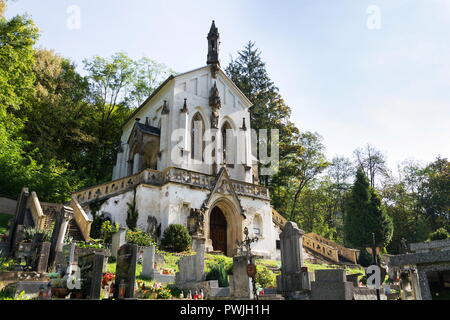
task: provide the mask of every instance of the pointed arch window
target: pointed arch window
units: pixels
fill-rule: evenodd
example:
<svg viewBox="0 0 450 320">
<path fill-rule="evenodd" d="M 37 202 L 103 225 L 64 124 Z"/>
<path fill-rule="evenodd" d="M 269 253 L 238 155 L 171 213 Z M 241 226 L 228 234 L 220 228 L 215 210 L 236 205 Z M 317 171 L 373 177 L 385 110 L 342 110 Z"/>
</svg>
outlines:
<svg viewBox="0 0 450 320">
<path fill-rule="evenodd" d="M 225 122 L 222 127 L 221 133 L 222 137 L 222 145 L 223 163 L 229 166 L 235 165 L 234 164 L 234 134 L 231 125 L 227 122 Z"/>
<path fill-rule="evenodd" d="M 205 125 L 203 118 L 199 112 L 197 112 L 192 119 L 191 128 L 191 158 L 196 160 L 203 161 L 204 157 L 205 141 L 204 143 Z"/>
</svg>

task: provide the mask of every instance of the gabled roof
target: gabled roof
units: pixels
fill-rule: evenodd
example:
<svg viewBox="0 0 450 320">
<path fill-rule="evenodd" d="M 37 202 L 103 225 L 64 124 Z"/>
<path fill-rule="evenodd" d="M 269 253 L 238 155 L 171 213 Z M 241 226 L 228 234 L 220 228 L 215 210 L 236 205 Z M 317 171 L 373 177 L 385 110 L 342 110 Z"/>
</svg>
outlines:
<svg viewBox="0 0 450 320">
<path fill-rule="evenodd" d="M 185 72 L 175 75 L 171 75 L 143 102 L 133 113 L 125 122 L 122 127 L 122 128 L 130 122 L 136 115 L 140 111 L 144 108 L 146 104 L 150 102 L 161 90 L 173 80 L 180 77 L 187 75 L 191 73 L 199 71 L 203 69 L 209 68 L 212 66 L 208 65 Z M 253 104 L 245 95 L 234 83 L 218 65 L 218 71 L 224 78 L 229 86 L 233 88 L 244 102 L 250 108 Z"/>
</svg>

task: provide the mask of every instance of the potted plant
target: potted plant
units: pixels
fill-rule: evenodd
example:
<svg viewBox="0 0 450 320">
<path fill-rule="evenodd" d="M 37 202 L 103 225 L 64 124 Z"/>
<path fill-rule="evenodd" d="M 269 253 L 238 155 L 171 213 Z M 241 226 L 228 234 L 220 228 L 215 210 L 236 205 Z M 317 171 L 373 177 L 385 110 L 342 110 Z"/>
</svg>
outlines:
<svg viewBox="0 0 450 320">
<path fill-rule="evenodd" d="M 63 279 L 59 278 L 55 279 L 52 279 L 51 282 L 52 289 L 51 287 L 52 297 L 53 297 L 61 299 L 64 299 L 69 295 L 70 291 L 65 285 Z"/>
</svg>

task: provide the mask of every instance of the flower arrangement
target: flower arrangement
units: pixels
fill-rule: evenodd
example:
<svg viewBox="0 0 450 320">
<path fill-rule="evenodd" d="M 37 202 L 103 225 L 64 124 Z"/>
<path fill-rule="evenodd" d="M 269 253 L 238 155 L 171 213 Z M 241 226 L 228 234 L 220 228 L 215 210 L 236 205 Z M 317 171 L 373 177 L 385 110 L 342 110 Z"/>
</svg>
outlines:
<svg viewBox="0 0 450 320">
<path fill-rule="evenodd" d="M 144 299 L 170 299 L 172 296 L 171 292 L 169 288 L 165 287 L 158 283 L 154 283 L 148 286 L 147 286 L 143 283 L 138 281 L 138 296 L 142 297 Z"/>
<path fill-rule="evenodd" d="M 113 273 L 106 273 L 103 275 L 102 282 L 102 286 L 104 287 L 111 284 L 112 282 L 115 278 L 115 274 Z"/>
</svg>

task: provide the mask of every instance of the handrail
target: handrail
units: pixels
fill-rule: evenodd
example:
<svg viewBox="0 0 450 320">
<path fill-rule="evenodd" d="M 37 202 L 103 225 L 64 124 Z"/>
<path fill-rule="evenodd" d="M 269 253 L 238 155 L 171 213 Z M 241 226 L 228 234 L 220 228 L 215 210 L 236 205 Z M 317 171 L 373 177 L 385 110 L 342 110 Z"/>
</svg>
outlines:
<svg viewBox="0 0 450 320">
<path fill-rule="evenodd" d="M 307 236 L 309 235 L 304 235 L 303 238 L 303 246 L 328 258 L 333 261 L 338 263 L 339 259 L 338 250 L 328 245 L 314 239 L 314 238 Z"/>
<path fill-rule="evenodd" d="M 27 205 L 29 207 L 35 226 L 38 230 L 43 230 L 45 227 L 45 223 L 46 217 L 43 212 L 40 202 L 37 196 L 36 192 L 32 192 Z"/>
<path fill-rule="evenodd" d="M 80 230 L 81 233 L 85 241 L 88 242 L 90 241 L 90 236 L 91 226 L 93 221 L 89 219 L 89 218 L 77 200 L 77 199 L 74 195 L 71 202 L 71 206 L 73 210 L 73 217 Z"/>
<path fill-rule="evenodd" d="M 282 228 L 288 221 L 285 217 L 284 217 L 277 211 L 273 208 L 272 209 L 272 221 L 276 224 Z"/>
<path fill-rule="evenodd" d="M 315 233 L 308 233 L 308 234 L 304 236 L 307 236 L 314 239 L 319 242 L 325 244 L 334 248 L 337 250 L 339 255 L 350 261 L 355 264 L 357 264 L 358 256 L 360 251 L 356 249 L 347 248 L 321 236 Z"/>
</svg>

